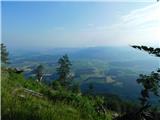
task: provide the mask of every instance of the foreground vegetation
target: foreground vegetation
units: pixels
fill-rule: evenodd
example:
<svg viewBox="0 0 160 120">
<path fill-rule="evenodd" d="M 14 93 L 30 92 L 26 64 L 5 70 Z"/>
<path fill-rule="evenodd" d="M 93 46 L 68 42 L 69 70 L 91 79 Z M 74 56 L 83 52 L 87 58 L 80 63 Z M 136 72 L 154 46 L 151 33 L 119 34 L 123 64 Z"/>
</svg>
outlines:
<svg viewBox="0 0 160 120">
<path fill-rule="evenodd" d="M 71 63 L 67 55 L 62 56 L 59 60 L 57 70 L 59 77 L 56 81 L 55 79 L 51 85 L 43 84 L 43 79 L 44 73 L 43 66 L 39 65 L 36 69 L 36 77 L 31 79 L 25 79 L 22 70 L 18 70 L 14 68 L 10 68 L 7 66 L 8 62 L 8 54 L 6 48 L 3 46 L 1 46 L 2 52 L 1 51 L 2 59 L 2 67 L 1 71 L 2 81 L 2 89 L 1 93 L 2 97 L 1 104 L 2 102 L 2 111 L 1 115 L 3 120 L 65 120 L 160 120 L 160 110 L 151 106 L 150 97 L 151 93 L 158 97 L 159 97 L 159 87 L 160 75 L 159 77 L 160 70 L 153 72 L 149 75 L 140 75 L 140 78 L 136 80 L 142 87 L 140 100 L 141 102 L 141 106 L 133 103 L 122 100 L 116 96 L 106 94 L 97 96 L 94 92 L 92 83 L 89 86 L 89 90 L 85 93 L 81 93 L 79 85 L 72 83 L 73 76 L 70 70 L 72 64 Z M 146 51 L 159 57 L 160 50 L 159 48 L 155 49 L 151 48 L 136 46 L 132 46 L 141 50 L 141 49 Z"/>
<path fill-rule="evenodd" d="M 52 89 L 52 88 L 45 85 L 32 80 L 24 80 L 23 75 L 15 73 L 13 70 L 7 71 L 2 70 L 2 75 L 2 119 L 5 120 L 30 120 L 28 119 L 37 120 L 91 120 L 95 119 L 99 120 L 103 119 L 110 120 L 112 119 L 112 112 L 108 111 L 102 112 L 97 110 L 102 101 L 97 96 L 96 98 L 84 96 L 80 94 L 69 92 L 70 91 L 65 92 L 64 90 L 60 90 L 60 91 Z"/>
<path fill-rule="evenodd" d="M 133 104 L 123 101 L 116 96 L 110 95 L 106 95 L 106 97 L 95 96 L 88 93 L 84 95 L 78 91 L 72 90 L 67 90 L 63 87 L 56 83 L 57 81 L 54 82 L 52 86 L 48 86 L 43 83 L 28 79 L 27 81 L 21 73 L 17 73 L 14 69 L 2 69 L 2 120 L 30 120 L 28 119 L 36 120 L 73 120 L 111 120 L 117 116 L 123 114 L 127 111 L 131 111 L 136 108 Z"/>
</svg>

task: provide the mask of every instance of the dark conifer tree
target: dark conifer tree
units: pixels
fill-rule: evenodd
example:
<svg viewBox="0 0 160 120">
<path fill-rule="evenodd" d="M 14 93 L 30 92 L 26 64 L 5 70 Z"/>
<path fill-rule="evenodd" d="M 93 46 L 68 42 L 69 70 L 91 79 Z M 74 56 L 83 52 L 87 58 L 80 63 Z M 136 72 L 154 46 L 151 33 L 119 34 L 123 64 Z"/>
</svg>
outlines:
<svg viewBox="0 0 160 120">
<path fill-rule="evenodd" d="M 58 61 L 58 65 L 57 72 L 59 76 L 59 78 L 58 79 L 62 86 L 66 86 L 66 87 L 70 85 L 68 84 L 70 84 L 72 79 L 71 70 L 71 65 L 72 65 L 67 55 L 65 55 L 61 57 Z"/>
<path fill-rule="evenodd" d="M 142 119 L 147 119 L 151 120 L 154 119 L 153 115 L 148 111 L 151 106 L 150 97 L 151 99 L 151 94 L 152 94 L 160 98 L 160 70 L 159 67 L 157 71 L 152 71 L 151 74 L 147 75 L 140 74 L 139 78 L 137 79 L 137 83 L 141 85 L 142 87 L 141 93 L 141 97 L 139 99 L 141 102 L 142 107 L 141 108 L 139 112 L 137 112 L 141 115 Z M 160 57 L 160 48 L 156 48 L 144 46 L 138 46 L 135 45 L 131 47 L 141 50 L 142 50 L 150 54 L 155 56 L 156 57 Z"/>
<path fill-rule="evenodd" d="M 139 79 L 137 79 L 137 82 L 142 85 L 143 88 L 141 92 L 141 97 L 140 99 L 141 103 L 144 107 L 146 106 L 150 107 L 149 106 L 150 93 L 152 93 L 156 96 L 160 97 L 160 92 L 159 94 L 160 88 L 160 70 L 158 67 L 158 70 L 156 72 L 152 71 L 150 75 L 146 75 L 140 74 Z M 134 46 L 136 45 L 132 46 L 134 48 L 148 52 L 148 53 L 153 55 L 157 57 L 160 57 L 160 48 L 155 48 L 144 46 Z"/>
<path fill-rule="evenodd" d="M 2 42 L 1 44 L 1 64 L 9 64 L 9 60 L 8 55 L 9 57 L 9 52 L 8 52 L 6 47 Z"/>
<path fill-rule="evenodd" d="M 44 69 L 43 65 L 39 65 L 36 69 L 35 71 L 36 73 L 37 81 L 41 82 L 43 79 L 44 73 Z"/>
</svg>

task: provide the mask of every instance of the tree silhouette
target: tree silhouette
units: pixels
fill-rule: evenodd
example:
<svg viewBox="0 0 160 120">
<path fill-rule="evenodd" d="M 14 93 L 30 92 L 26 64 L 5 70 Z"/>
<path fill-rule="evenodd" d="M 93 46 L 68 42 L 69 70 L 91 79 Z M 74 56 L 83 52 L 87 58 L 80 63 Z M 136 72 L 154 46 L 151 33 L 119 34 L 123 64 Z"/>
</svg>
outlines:
<svg viewBox="0 0 160 120">
<path fill-rule="evenodd" d="M 154 96 L 160 97 L 160 69 L 158 69 L 158 70 L 154 72 L 153 70 L 151 73 L 152 74 L 146 75 L 140 74 L 139 78 L 137 79 L 137 83 L 141 85 L 142 87 L 141 93 L 141 97 L 139 99 L 141 102 L 142 107 L 140 111 L 139 112 L 139 113 L 143 113 L 143 114 L 145 116 L 141 116 L 145 118 L 146 118 L 146 115 L 147 114 L 148 114 L 148 116 L 147 117 L 149 116 L 149 114 L 148 112 L 146 112 L 151 106 L 150 100 L 151 96 L 151 94 L 156 95 Z M 156 48 L 144 46 L 139 46 L 133 45 L 132 47 L 137 49 L 142 50 L 150 54 L 155 56 L 156 57 L 160 57 L 160 48 Z M 145 115 L 144 112 L 145 113 L 146 113 Z M 151 115 L 150 116 L 151 118 Z"/>
<path fill-rule="evenodd" d="M 2 42 L 1 44 L 1 65 L 2 63 L 5 64 L 9 64 L 9 57 L 8 59 L 9 54 L 6 47 Z"/>
<path fill-rule="evenodd" d="M 138 46 L 135 45 L 131 46 L 131 47 L 141 50 L 148 52 L 148 53 L 153 55 L 157 57 L 160 57 L 160 48 L 156 48 L 144 46 Z"/>
<path fill-rule="evenodd" d="M 156 72 L 152 71 L 151 74 L 147 75 L 140 74 L 138 80 L 137 78 L 137 83 L 141 85 L 142 86 L 141 95 L 139 99 L 141 103 L 141 107 L 138 111 L 134 111 L 130 113 L 128 113 L 120 117 L 115 118 L 115 120 L 160 120 L 155 118 L 153 112 L 150 112 L 149 109 L 151 106 L 150 97 L 151 99 L 151 94 L 156 95 L 154 96 L 160 97 L 160 70 L 159 68 Z M 134 45 L 130 47 L 132 47 L 139 50 L 142 50 L 150 54 L 155 56 L 156 57 L 160 57 L 160 48 L 155 48 L 144 46 L 140 46 Z"/>
<path fill-rule="evenodd" d="M 58 80 L 59 80 L 62 86 L 66 86 L 67 87 L 70 83 L 72 79 L 71 70 L 71 65 L 72 65 L 67 55 L 65 55 L 61 57 L 58 61 L 58 65 L 57 72 L 59 76 Z"/>
<path fill-rule="evenodd" d="M 36 71 L 35 69 L 37 79 L 40 83 L 42 81 L 44 74 L 44 67 L 41 65 L 39 65 L 36 69 Z"/>
</svg>

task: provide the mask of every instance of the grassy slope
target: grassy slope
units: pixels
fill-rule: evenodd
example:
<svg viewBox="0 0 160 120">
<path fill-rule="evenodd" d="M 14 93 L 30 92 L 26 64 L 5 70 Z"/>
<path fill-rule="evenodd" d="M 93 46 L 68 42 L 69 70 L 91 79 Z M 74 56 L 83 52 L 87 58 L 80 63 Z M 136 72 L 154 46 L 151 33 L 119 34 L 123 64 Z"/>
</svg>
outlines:
<svg viewBox="0 0 160 120">
<path fill-rule="evenodd" d="M 2 119 L 5 120 L 100 120 L 102 119 L 111 120 L 111 113 L 107 111 L 107 114 L 103 115 L 98 115 L 95 111 L 94 107 L 95 103 L 95 101 L 86 97 L 83 96 L 65 92 L 54 91 L 46 85 L 38 83 L 35 81 L 29 80 L 25 80 L 22 75 L 14 73 L 13 71 L 9 72 L 2 70 L 2 88 L 1 92 L 2 96 L 1 102 L 2 100 L 2 107 L 1 105 L 2 111 Z M 24 88 L 40 93 L 44 96 L 42 97 L 33 95 L 24 91 Z M 70 98 L 71 100 L 72 101 L 68 101 L 68 100 L 64 98 Z M 72 100 L 72 98 L 76 99 L 77 100 Z M 57 98 L 61 98 L 57 100 L 56 101 Z"/>
</svg>

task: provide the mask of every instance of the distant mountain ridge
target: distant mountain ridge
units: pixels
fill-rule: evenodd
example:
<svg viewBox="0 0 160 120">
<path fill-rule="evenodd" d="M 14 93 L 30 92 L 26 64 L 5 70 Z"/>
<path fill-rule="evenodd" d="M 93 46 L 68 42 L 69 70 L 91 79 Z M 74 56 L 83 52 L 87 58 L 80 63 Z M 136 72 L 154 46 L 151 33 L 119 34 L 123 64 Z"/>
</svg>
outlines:
<svg viewBox="0 0 160 120">
<path fill-rule="evenodd" d="M 40 58 L 42 57 L 48 59 L 53 58 L 57 58 L 61 56 L 61 55 L 68 54 L 71 59 L 101 59 L 109 61 L 118 61 L 135 60 L 150 59 L 155 60 L 155 58 L 141 51 L 136 50 L 130 47 L 90 47 L 88 48 L 55 48 L 42 51 L 43 50 L 37 51 L 32 51 L 26 52 L 28 51 L 22 52 L 14 52 L 12 56 L 10 57 L 13 58 L 13 59 L 18 56 L 19 57 L 23 57 L 27 59 L 33 58 L 36 57 Z"/>
</svg>

